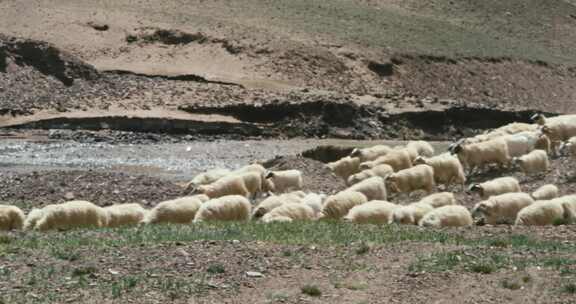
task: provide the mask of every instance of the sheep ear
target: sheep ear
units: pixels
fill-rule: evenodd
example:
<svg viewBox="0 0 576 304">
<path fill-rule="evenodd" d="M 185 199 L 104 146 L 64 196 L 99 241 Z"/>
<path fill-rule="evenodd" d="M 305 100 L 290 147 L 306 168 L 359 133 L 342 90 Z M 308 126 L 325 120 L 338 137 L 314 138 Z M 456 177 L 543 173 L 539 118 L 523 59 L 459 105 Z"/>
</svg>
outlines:
<svg viewBox="0 0 576 304">
<path fill-rule="evenodd" d="M 272 171 L 268 171 L 265 175 L 265 177 L 266 179 L 274 177 L 274 173 Z"/>
<path fill-rule="evenodd" d="M 350 156 L 352 157 L 356 156 L 360 154 L 360 150 L 357 148 L 355 148 L 351 151 Z"/>
</svg>

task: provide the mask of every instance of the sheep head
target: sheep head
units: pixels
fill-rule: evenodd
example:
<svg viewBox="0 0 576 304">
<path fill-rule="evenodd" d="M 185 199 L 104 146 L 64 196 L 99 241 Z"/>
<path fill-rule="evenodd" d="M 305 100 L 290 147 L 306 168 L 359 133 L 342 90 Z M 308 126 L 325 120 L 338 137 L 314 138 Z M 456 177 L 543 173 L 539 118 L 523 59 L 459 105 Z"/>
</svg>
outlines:
<svg viewBox="0 0 576 304">
<path fill-rule="evenodd" d="M 473 216 L 478 216 L 483 214 L 485 215 L 487 214 L 489 205 L 488 202 L 484 201 L 481 202 L 475 205 L 471 212 Z"/>
<path fill-rule="evenodd" d="M 361 150 L 357 148 L 354 148 L 351 152 L 349 156 L 352 157 L 359 157 L 361 154 Z"/>
<path fill-rule="evenodd" d="M 544 115 L 540 113 L 536 113 L 530 118 L 532 122 L 536 123 L 540 125 L 546 124 L 545 123 L 545 119 Z"/>
<path fill-rule="evenodd" d="M 469 190 L 465 192 L 468 194 L 477 193 L 481 195 L 482 197 L 484 191 L 481 185 L 476 183 L 477 184 L 473 184 L 467 189 Z"/>
<path fill-rule="evenodd" d="M 275 176 L 275 173 L 271 171 L 267 171 L 269 172 L 265 173 L 265 176 L 263 176 L 267 179 L 272 178 Z"/>
</svg>

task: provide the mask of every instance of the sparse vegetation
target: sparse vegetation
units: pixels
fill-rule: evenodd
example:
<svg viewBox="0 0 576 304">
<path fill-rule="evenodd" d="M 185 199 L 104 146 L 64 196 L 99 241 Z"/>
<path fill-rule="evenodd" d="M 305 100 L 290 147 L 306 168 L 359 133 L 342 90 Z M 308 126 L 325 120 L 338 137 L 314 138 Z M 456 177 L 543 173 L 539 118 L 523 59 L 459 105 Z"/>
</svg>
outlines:
<svg viewBox="0 0 576 304">
<path fill-rule="evenodd" d="M 322 293 L 319 287 L 315 285 L 304 285 L 303 287 L 302 285 L 301 291 L 302 293 L 312 297 L 318 297 L 322 295 Z"/>
</svg>

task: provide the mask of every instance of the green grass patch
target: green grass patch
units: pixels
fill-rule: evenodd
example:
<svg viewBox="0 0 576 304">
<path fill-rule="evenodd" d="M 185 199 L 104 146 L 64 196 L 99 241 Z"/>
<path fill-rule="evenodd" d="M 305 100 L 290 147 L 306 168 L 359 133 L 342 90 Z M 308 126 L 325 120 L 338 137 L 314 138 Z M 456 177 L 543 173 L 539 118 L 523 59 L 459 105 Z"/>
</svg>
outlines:
<svg viewBox="0 0 576 304">
<path fill-rule="evenodd" d="M 571 294 L 576 294 L 576 283 L 568 283 L 570 284 L 565 284 L 562 288 L 563 292 Z"/>
<path fill-rule="evenodd" d="M 322 293 L 319 287 L 315 285 L 305 285 L 301 287 L 301 291 L 302 293 L 312 297 L 319 297 L 323 294 Z"/>
<path fill-rule="evenodd" d="M 209 266 L 208 267 L 206 271 L 211 274 L 222 274 L 226 272 L 225 268 L 223 265 L 219 264 L 213 264 Z"/>
<path fill-rule="evenodd" d="M 370 245 L 411 242 L 438 243 L 442 244 L 476 246 L 482 247 L 486 246 L 516 249 L 527 249 L 546 252 L 576 253 L 576 244 L 550 240 L 539 240 L 523 235 L 512 235 L 495 238 L 466 238 L 459 234 L 452 233 L 448 230 L 422 229 L 410 226 L 390 225 L 383 226 L 346 224 L 335 222 L 312 222 L 295 225 L 288 223 L 277 223 L 266 225 L 252 222 L 248 223 L 219 223 L 192 225 L 154 225 L 138 228 L 92 229 L 82 229 L 63 232 L 31 232 L 0 246 L 5 254 L 26 250 L 47 250 L 54 256 L 60 259 L 72 261 L 81 258 L 79 249 L 86 249 L 95 252 L 124 247 L 142 246 L 147 247 L 160 244 L 183 243 L 201 240 L 222 240 L 261 241 L 280 244 L 315 245 L 342 245 L 361 244 L 355 249 L 357 254 L 366 254 L 370 249 Z M 562 263 L 558 261 L 549 261 L 549 263 Z M 284 253 L 288 255 L 295 253 Z"/>
</svg>

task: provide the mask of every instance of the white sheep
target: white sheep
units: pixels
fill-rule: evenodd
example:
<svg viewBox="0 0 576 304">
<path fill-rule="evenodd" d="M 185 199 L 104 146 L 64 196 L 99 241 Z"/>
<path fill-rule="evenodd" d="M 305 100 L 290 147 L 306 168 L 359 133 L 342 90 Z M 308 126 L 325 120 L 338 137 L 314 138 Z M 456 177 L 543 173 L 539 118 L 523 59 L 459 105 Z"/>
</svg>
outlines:
<svg viewBox="0 0 576 304">
<path fill-rule="evenodd" d="M 558 123 L 568 121 L 568 122 L 576 120 L 576 115 L 574 114 L 565 115 L 561 115 L 553 117 L 546 117 L 542 114 L 538 113 L 540 114 L 536 114 L 531 117 L 532 121 L 541 126 L 543 126 L 552 123 Z"/>
<path fill-rule="evenodd" d="M 410 141 L 406 146 L 406 148 L 412 148 L 416 150 L 419 156 L 430 157 L 434 155 L 435 151 L 431 144 L 425 141 Z"/>
<path fill-rule="evenodd" d="M 419 226 L 428 227 L 448 227 L 471 226 L 473 222 L 472 216 L 466 207 L 458 205 L 450 205 L 448 206 L 444 206 L 433 210 L 425 214 L 418 224 Z"/>
<path fill-rule="evenodd" d="M 487 224 L 493 225 L 502 224 L 513 224 L 519 211 L 524 208 L 534 203 L 533 199 L 529 194 L 520 192 L 509 193 L 493 196 L 484 201 L 477 203 L 472 210 L 472 215 L 482 215 L 484 218 Z"/>
<path fill-rule="evenodd" d="M 217 169 L 213 169 L 205 172 L 203 172 L 197 175 L 187 184 L 186 188 L 190 188 L 195 186 L 208 184 L 212 183 L 225 176 L 231 173 L 232 171 L 228 169 L 218 168 Z"/>
<path fill-rule="evenodd" d="M 421 218 L 426 214 L 434 209 L 434 207 L 426 203 L 418 202 L 396 208 L 393 213 L 393 222 L 400 224 L 408 224 L 417 225 Z"/>
<path fill-rule="evenodd" d="M 354 191 L 362 193 L 366 196 L 368 200 L 387 200 L 387 193 L 385 184 L 385 180 L 382 177 L 376 176 L 373 177 L 369 178 L 349 187 L 350 188 L 345 189 L 349 191 Z"/>
<path fill-rule="evenodd" d="M 424 190 L 428 193 L 432 193 L 436 186 L 434 179 L 434 168 L 428 165 L 416 165 L 414 167 L 402 170 L 392 174 L 386 179 L 386 183 L 389 185 L 391 190 L 395 192 L 408 193 L 419 190 Z"/>
<path fill-rule="evenodd" d="M 515 122 L 511 123 L 495 129 L 491 132 L 499 132 L 507 134 L 514 134 L 523 132 L 528 131 L 535 131 L 538 127 L 538 125 L 534 124 L 524 123 Z"/>
<path fill-rule="evenodd" d="M 564 208 L 561 201 L 557 199 L 550 200 L 536 201 L 531 205 L 524 208 L 518 213 L 515 223 L 515 225 L 540 226 L 548 225 L 552 225 L 555 221 L 564 219 Z"/>
<path fill-rule="evenodd" d="M 519 166 L 524 174 L 529 175 L 533 174 L 546 173 L 549 169 L 550 164 L 547 153 L 543 150 L 535 150 L 519 157 L 513 158 L 513 163 Z"/>
<path fill-rule="evenodd" d="M 320 216 L 319 215 L 322 210 L 323 203 L 326 198 L 326 194 L 309 193 L 302 199 L 301 203 L 307 205 L 313 209 L 315 213 L 316 216 Z"/>
<path fill-rule="evenodd" d="M 322 211 L 319 216 L 319 218 L 328 219 L 339 219 L 347 215 L 349 210 L 358 205 L 364 204 L 368 201 L 367 197 L 363 194 L 359 192 L 353 191 L 343 191 L 334 195 L 327 197 L 322 207 Z"/>
<path fill-rule="evenodd" d="M 576 158 L 576 136 L 575 136 L 573 137 L 572 137 L 565 142 L 562 143 L 560 147 L 560 151 L 562 151 L 566 149 L 568 150 L 568 154 L 573 158 Z"/>
<path fill-rule="evenodd" d="M 265 176 L 266 179 L 271 179 L 273 187 L 272 191 L 275 193 L 284 193 L 288 191 L 296 190 L 300 190 L 303 186 L 303 182 L 302 173 L 300 170 L 286 170 L 282 171 L 269 171 Z"/>
<path fill-rule="evenodd" d="M 255 164 L 250 164 L 242 167 L 231 172 L 230 174 L 234 174 L 233 175 L 237 174 L 241 174 L 249 172 L 255 172 L 260 174 L 263 175 L 266 173 L 266 170 L 262 165 L 254 163 Z"/>
<path fill-rule="evenodd" d="M 527 154 L 535 149 L 540 149 L 549 152 L 551 148 L 551 142 L 548 136 L 541 132 L 531 131 L 524 131 L 516 134 L 508 135 L 501 137 L 505 140 L 508 147 L 508 152 L 510 157 L 516 157 Z"/>
<path fill-rule="evenodd" d="M 60 229 L 68 229 L 80 227 L 107 227 L 108 217 L 106 211 L 102 208 L 86 201 L 70 201 L 65 203 L 45 206 L 40 213 L 35 226 L 33 229 L 41 231 Z"/>
<path fill-rule="evenodd" d="M 452 192 L 437 192 L 439 193 L 434 193 L 424 197 L 418 202 L 428 204 L 435 208 L 437 208 L 450 205 L 457 205 L 457 202 L 455 196 Z"/>
<path fill-rule="evenodd" d="M 295 221 L 316 220 L 316 212 L 309 206 L 305 204 L 299 203 L 288 203 L 280 206 L 265 214 L 262 218 L 262 222 L 267 223 L 278 221 L 287 222 Z"/>
<path fill-rule="evenodd" d="M 469 187 L 468 194 L 475 193 L 479 194 L 482 199 L 486 199 L 491 196 L 498 195 L 510 192 L 521 192 L 521 188 L 517 179 L 513 177 L 502 177 L 487 181 L 479 184 L 477 183 L 473 184 Z"/>
<path fill-rule="evenodd" d="M 557 154 L 557 149 L 561 142 L 569 140 L 572 137 L 576 136 L 576 115 L 566 115 L 564 116 L 557 117 L 556 116 L 557 120 L 548 119 L 541 129 L 542 133 L 546 134 L 550 139 L 552 143 L 551 147 L 552 153 Z"/>
<path fill-rule="evenodd" d="M 453 183 L 460 184 L 463 188 L 466 182 L 466 178 L 463 167 L 458 158 L 454 156 L 447 152 L 430 158 L 426 158 L 419 156 L 414 161 L 414 165 L 425 164 L 431 166 L 434 170 L 434 179 L 437 184 L 449 185 Z"/>
<path fill-rule="evenodd" d="M 23 211 L 19 208 L 15 206 L 9 205 L 0 205 L 0 231 L 5 230 L 19 230 L 23 228 L 25 219 L 25 215 Z"/>
<path fill-rule="evenodd" d="M 238 195 L 227 195 L 229 196 L 224 196 L 214 199 L 212 199 L 202 204 L 195 216 L 193 222 L 196 223 L 207 221 L 250 221 L 251 207 L 250 201 L 245 197 Z"/>
<path fill-rule="evenodd" d="M 576 195 L 568 195 L 555 199 L 560 202 L 563 207 L 564 211 L 564 219 L 569 221 L 568 222 L 573 224 L 576 220 Z"/>
<path fill-rule="evenodd" d="M 34 230 L 36 227 L 37 222 L 42 218 L 43 214 L 43 210 L 40 208 L 33 208 L 28 214 L 24 222 L 23 229 L 24 231 Z"/>
<path fill-rule="evenodd" d="M 391 147 L 384 145 L 377 145 L 370 147 L 361 149 L 357 148 L 356 148 L 351 152 L 350 157 L 355 157 L 359 158 L 360 162 L 362 162 L 371 161 L 376 159 L 381 156 L 385 155 L 391 151 L 392 149 Z"/>
<path fill-rule="evenodd" d="M 385 178 L 389 175 L 394 172 L 393 168 L 389 165 L 385 164 L 381 164 L 369 169 L 364 170 L 358 173 L 352 175 L 348 178 L 347 183 L 350 186 L 358 183 L 362 181 L 371 177 L 377 176 Z"/>
<path fill-rule="evenodd" d="M 374 200 L 351 208 L 344 218 L 345 221 L 354 223 L 359 224 L 388 224 L 392 223 L 394 210 L 399 206 L 386 201 Z"/>
<path fill-rule="evenodd" d="M 301 202 L 306 195 L 303 191 L 296 191 L 294 192 L 286 193 L 279 195 L 272 195 L 268 197 L 263 200 L 254 208 L 252 216 L 255 218 L 260 218 L 272 210 L 286 203 L 297 203 Z"/>
<path fill-rule="evenodd" d="M 142 221 L 143 224 L 175 223 L 184 224 L 189 224 L 194 218 L 201 205 L 210 199 L 205 195 L 195 195 L 193 196 L 188 196 L 162 202 L 157 205 L 148 212 L 147 213 Z"/>
<path fill-rule="evenodd" d="M 361 171 L 362 170 L 370 169 L 379 165 L 384 164 L 390 165 L 395 171 L 406 169 L 412 167 L 412 160 L 416 158 L 418 155 L 416 150 L 412 148 L 401 148 L 399 149 L 395 149 L 383 156 L 379 157 L 375 160 L 361 163 L 359 167 Z"/>
<path fill-rule="evenodd" d="M 205 185 L 201 185 L 194 189 L 193 193 L 197 193 L 204 194 L 211 198 L 215 198 L 228 195 L 241 195 L 247 197 L 251 195 L 254 197 L 263 190 L 263 175 L 257 172 L 250 171 L 229 175 L 224 177 L 211 184 Z"/>
<path fill-rule="evenodd" d="M 327 167 L 336 175 L 346 180 L 351 175 L 360 172 L 359 166 L 361 162 L 359 157 L 353 157 L 347 156 L 337 161 L 326 164 Z"/>
<path fill-rule="evenodd" d="M 534 191 L 531 195 L 534 200 L 550 200 L 555 198 L 559 196 L 559 191 L 558 187 L 552 184 L 547 184 L 540 187 Z"/>
<path fill-rule="evenodd" d="M 508 150 L 508 146 L 505 140 L 501 138 L 497 138 L 488 141 L 472 144 L 465 145 L 461 143 L 457 143 L 452 149 L 452 154 L 457 154 L 459 159 L 463 166 L 469 170 L 468 174 L 472 174 L 475 168 L 484 166 L 493 163 L 501 165 L 499 166 L 504 166 L 508 165 L 511 159 Z"/>
<path fill-rule="evenodd" d="M 128 204 L 119 204 L 106 207 L 103 209 L 107 212 L 108 220 L 107 227 L 116 227 L 130 225 L 136 225 L 143 221 L 147 212 L 140 204 L 134 203 Z"/>
</svg>

